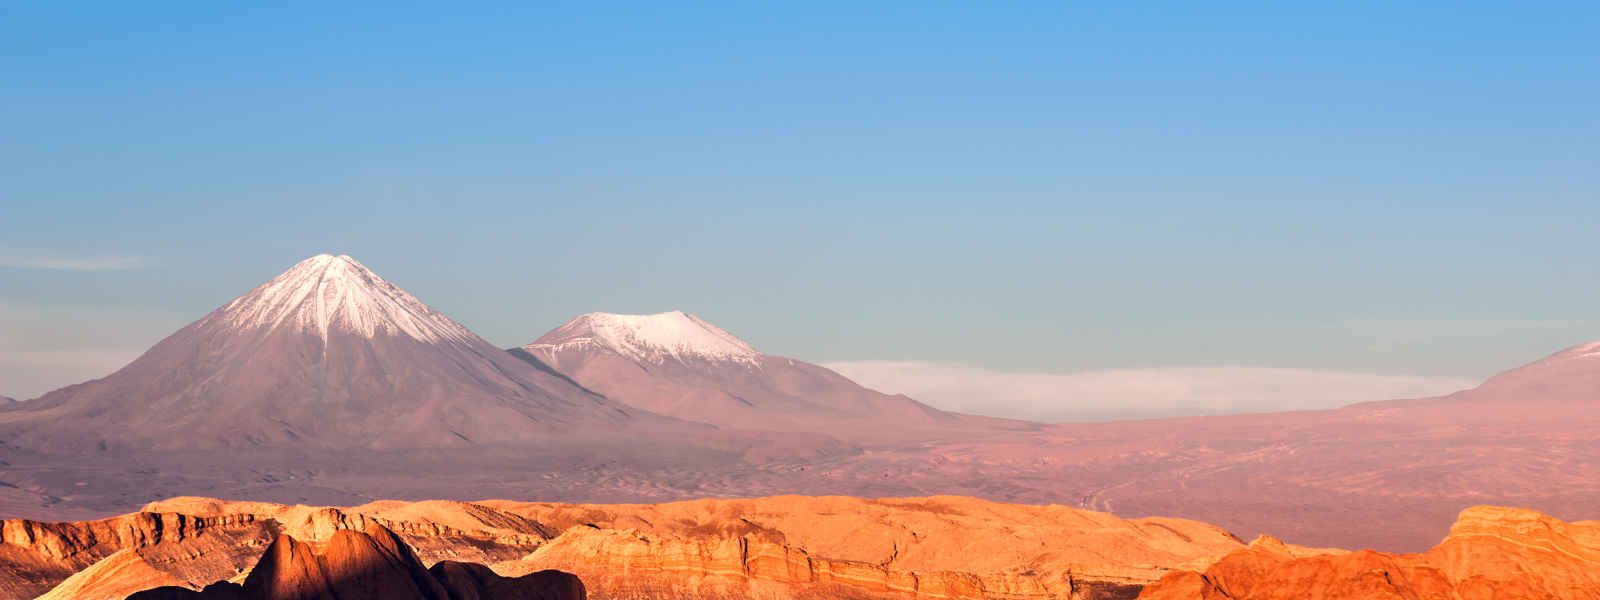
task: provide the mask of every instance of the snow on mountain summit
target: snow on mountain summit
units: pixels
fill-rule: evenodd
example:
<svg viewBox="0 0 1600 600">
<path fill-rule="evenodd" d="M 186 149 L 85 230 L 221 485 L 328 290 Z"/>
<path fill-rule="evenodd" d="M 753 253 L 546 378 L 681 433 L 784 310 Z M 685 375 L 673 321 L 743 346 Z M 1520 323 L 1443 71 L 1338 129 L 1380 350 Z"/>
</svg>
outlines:
<svg viewBox="0 0 1600 600">
<path fill-rule="evenodd" d="M 1595 357 L 1600 356 L 1600 342 L 1591 342 L 1576 347 L 1572 349 L 1577 357 Z"/>
<path fill-rule="evenodd" d="M 476 335 L 398 287 L 383 279 L 350 256 L 321 254 L 302 261 L 281 274 L 220 308 L 207 318 L 211 323 L 238 330 L 284 327 L 293 327 L 327 338 L 331 330 L 348 332 L 371 338 L 381 333 L 411 337 L 419 341 L 475 343 Z"/>
<path fill-rule="evenodd" d="M 590 345 L 605 348 L 640 362 L 660 363 L 670 358 L 682 361 L 691 358 L 748 363 L 754 363 L 761 354 L 748 344 L 729 333 L 694 315 L 677 310 L 647 315 L 631 315 L 604 313 L 590 313 L 579 316 L 523 348 L 527 350 L 558 350 L 566 347 Z"/>
</svg>

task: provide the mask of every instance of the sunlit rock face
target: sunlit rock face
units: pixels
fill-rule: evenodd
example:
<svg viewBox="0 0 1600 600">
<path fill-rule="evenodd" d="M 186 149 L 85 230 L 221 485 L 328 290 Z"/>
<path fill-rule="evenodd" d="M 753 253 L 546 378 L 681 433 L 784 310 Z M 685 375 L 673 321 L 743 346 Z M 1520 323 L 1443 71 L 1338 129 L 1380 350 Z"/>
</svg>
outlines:
<svg viewBox="0 0 1600 600">
<path fill-rule="evenodd" d="M 1173 572 L 1143 591 L 1140 599 L 1165 600 L 1208 598 L 1239 600 L 1314 599 L 1338 600 L 1585 599 L 1600 598 L 1600 522 L 1567 523 L 1533 511 L 1485 506 L 1464 510 L 1448 536 L 1436 547 L 1422 554 L 1389 554 L 1369 551 L 1347 552 L 1294 552 L 1262 539 L 1226 557 L 1203 571 Z"/>
<path fill-rule="evenodd" d="M 318 548 L 285 534 L 278 535 L 242 582 L 219 581 L 198 590 L 180 586 L 165 586 L 134 593 L 130 600 L 535 600 L 583 600 L 587 596 L 580 580 L 569 574 L 547 571 L 514 578 L 501 577 L 482 565 L 444 560 L 428 570 L 401 538 L 381 525 L 371 524 L 363 531 L 348 529 L 337 531 Z"/>
<path fill-rule="evenodd" d="M 212 579 L 218 574 L 232 574 L 248 567 L 271 539 L 273 526 L 251 514 L 198 516 L 166 512 L 142 512 L 102 520 L 70 523 L 43 523 L 18 519 L 0 521 L 0 598 L 31 598 L 47 591 L 71 575 L 78 579 L 50 598 L 78 598 L 91 596 L 84 591 L 110 579 L 120 582 L 109 597 L 159 585 L 167 585 L 193 578 Z"/>
<path fill-rule="evenodd" d="M 344 509 L 183 498 L 152 504 L 144 512 L 109 523 L 30 524 L 64 532 L 72 551 L 37 536 L 6 543 L 0 581 L 12 586 L 4 597 L 30 597 L 49 591 L 51 598 L 121 598 L 134 591 L 165 585 L 197 591 L 219 580 L 245 584 L 259 572 L 257 557 L 326 552 L 336 538 L 381 527 L 403 542 L 423 565 L 449 561 L 481 564 L 501 578 L 516 578 L 554 569 L 576 575 L 597 598 L 796 598 L 829 597 L 884 598 L 1125 598 L 1172 569 L 1198 569 L 1243 545 L 1220 528 L 1181 519 L 1129 519 L 1063 507 L 1014 505 L 956 497 L 869 500 L 856 498 L 788 496 L 748 500 L 706 500 L 653 505 L 606 505 L 485 501 L 476 503 L 383 501 Z M 179 518 L 206 525 L 185 528 L 183 535 L 111 534 L 152 518 Z M 54 569 L 22 578 L 18 565 L 43 563 Z M 484 578 L 475 569 L 446 567 L 452 577 Z"/>
<path fill-rule="evenodd" d="M 629 506 L 499 503 L 495 505 L 566 529 L 560 537 L 520 560 L 498 566 L 511 573 L 552 568 L 575 572 L 598 593 L 605 590 L 617 597 L 702 598 L 772 597 L 957 598 L 1126 598 L 1177 565 L 1202 565 L 1242 545 L 1224 530 L 1182 519 L 1121 519 L 1111 515 L 1056 506 L 1011 505 L 957 497 L 870 500 L 854 498 L 786 496 L 752 500 L 715 500 Z"/>
<path fill-rule="evenodd" d="M 574 589 L 548 572 L 568 573 L 596 598 L 761 598 L 774 600 L 823 598 L 1218 599 L 1434 600 L 1521 599 L 1593 600 L 1600 582 L 1600 521 L 1565 522 L 1534 511 L 1486 506 L 1464 510 L 1444 541 L 1425 553 L 1399 554 L 1296 546 L 1265 535 L 1246 545 L 1221 528 L 1194 521 L 1164 518 L 1123 519 L 1109 514 L 1063 507 L 1006 504 L 961 497 L 882 499 L 783 496 L 757 499 L 703 500 L 661 504 L 569 504 L 497 500 L 468 503 L 383 501 L 343 508 L 181 498 L 150 504 L 144 512 L 98 521 L 71 523 L 4 522 L 0 558 L 0 598 L 119 599 L 140 590 L 166 586 L 166 598 L 213 588 L 203 598 L 254 589 L 315 590 L 335 585 L 327 572 L 382 568 L 364 588 L 430 595 L 434 581 L 451 597 L 466 585 L 487 599 L 518 581 L 540 581 L 538 588 Z"/>
</svg>

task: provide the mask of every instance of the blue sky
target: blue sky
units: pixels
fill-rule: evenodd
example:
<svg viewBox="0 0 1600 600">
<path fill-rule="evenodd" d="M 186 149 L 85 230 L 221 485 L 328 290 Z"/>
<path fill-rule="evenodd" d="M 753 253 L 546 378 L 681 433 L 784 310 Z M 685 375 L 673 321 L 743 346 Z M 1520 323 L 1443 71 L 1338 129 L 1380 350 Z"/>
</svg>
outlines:
<svg viewBox="0 0 1600 600">
<path fill-rule="evenodd" d="M 1376 3 L 1317 8 L 1225 3 L 1106 6 L 845 3 L 426 5 L 287 3 L 252 7 L 202 3 L 0 6 L 0 352 L 73 352 L 142 347 L 312 253 L 348 253 L 500 345 L 522 343 L 580 312 L 694 311 L 768 351 L 816 360 L 917 359 L 1026 371 L 1174 365 L 1259 365 L 1477 377 L 1580 341 L 1599 339 L 1600 121 L 1600 9 L 1592 4 Z"/>
</svg>

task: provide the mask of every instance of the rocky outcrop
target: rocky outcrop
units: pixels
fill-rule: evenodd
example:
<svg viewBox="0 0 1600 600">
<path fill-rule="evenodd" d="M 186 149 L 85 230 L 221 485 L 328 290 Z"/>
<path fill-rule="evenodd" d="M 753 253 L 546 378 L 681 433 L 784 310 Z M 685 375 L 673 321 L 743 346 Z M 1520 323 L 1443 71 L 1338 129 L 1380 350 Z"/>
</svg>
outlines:
<svg viewBox="0 0 1600 600">
<path fill-rule="evenodd" d="M 1600 522 L 1588 521 L 1567 523 L 1534 511 L 1499 507 L 1475 507 L 1464 511 L 1446 539 L 1424 555 L 1426 562 L 1443 573 L 1463 598 L 1575 598 L 1600 599 Z"/>
<path fill-rule="evenodd" d="M 419 558 L 394 532 L 373 523 L 365 531 L 337 530 L 320 551 L 287 535 L 279 535 L 241 585 L 220 581 L 199 591 L 173 585 L 132 594 L 128 600 L 531 600 L 582 600 L 587 597 L 581 581 L 569 574 L 548 571 L 517 578 L 502 578 L 481 565 L 441 561 L 433 570 L 425 569 Z"/>
<path fill-rule="evenodd" d="M 953 599 L 1008 598 L 1108 599 L 1133 597 L 1154 576 L 1133 567 L 1121 572 L 1114 566 L 1077 572 L 1052 565 L 1036 570 L 1019 568 L 1003 572 L 925 571 L 894 567 L 887 564 L 828 558 L 759 534 L 728 538 L 697 539 L 674 536 L 659 538 L 628 531 L 586 529 L 571 530 L 520 562 L 496 566 L 510 573 L 536 567 L 572 570 L 608 597 L 646 597 L 667 600 L 682 599 L 762 597 L 769 598 L 807 598 L 816 597 Z"/>
<path fill-rule="evenodd" d="M 30 598 L 44 591 L 30 565 L 49 564 L 60 574 L 46 598 L 119 599 L 143 585 L 167 585 L 140 598 L 345 597 L 374 592 L 421 598 L 568 598 L 579 581 L 599 598 L 928 599 L 1174 599 L 1471 600 L 1508 599 L 1600 600 L 1600 522 L 1566 522 L 1529 510 L 1480 506 L 1462 511 L 1449 535 L 1428 553 L 1402 554 L 1301 547 L 1263 536 L 1246 546 L 1218 527 L 1180 519 L 1130 519 L 1065 507 L 1004 504 L 959 497 L 885 499 L 785 496 L 640 505 L 561 504 L 505 501 L 457 502 L 378 502 L 344 509 L 183 498 L 147 505 L 149 512 L 83 523 L 6 522 L 0 552 L 0 598 Z"/>
<path fill-rule="evenodd" d="M 430 574 L 443 585 L 453 600 L 561 600 L 585 598 L 587 594 L 585 586 L 579 578 L 569 573 L 552 570 L 539 571 L 518 577 L 502 577 L 489 568 L 479 564 L 442 561 L 429 570 Z"/>
<path fill-rule="evenodd" d="M 148 504 L 143 510 L 190 514 L 247 516 L 270 524 L 275 533 L 283 533 L 302 540 L 320 543 L 329 540 L 337 531 L 348 530 L 364 531 L 371 525 L 380 525 L 398 534 L 426 561 L 451 560 L 492 563 L 521 557 L 544 543 L 554 535 L 536 521 L 478 504 L 453 501 L 426 501 L 414 502 L 382 501 L 346 508 L 287 505 L 262 502 L 232 502 L 208 498 L 180 497 Z"/>
<path fill-rule="evenodd" d="M 108 553 L 116 549 L 143 547 L 167 541 L 181 541 L 195 537 L 211 529 L 244 527 L 255 521 L 255 515 L 241 514 L 199 517 L 185 514 L 141 512 L 102 520 L 74 523 L 47 523 L 18 519 L 0 521 L 0 544 L 28 549 L 45 559 L 67 560 L 104 550 Z"/>
<path fill-rule="evenodd" d="M 1222 529 L 1179 519 L 1122 519 L 1111 515 L 1056 506 L 1011 505 L 957 497 L 870 500 L 857 498 L 785 496 L 752 500 L 711 500 L 651 505 L 568 505 L 497 502 L 484 503 L 538 520 L 563 532 L 524 559 L 494 566 L 507 574 L 551 568 L 574 572 L 598 593 L 611 597 L 692 598 L 749 597 L 786 598 L 831 597 L 894 598 L 1127 598 L 1178 565 L 1201 566 L 1242 545 Z"/>
<path fill-rule="evenodd" d="M 315 543 L 327 542 L 340 530 L 362 531 L 377 524 L 395 531 L 426 561 L 452 560 L 491 563 L 519 558 L 541 545 L 546 537 L 537 525 L 520 517 L 458 502 L 391 503 L 397 507 L 374 506 L 366 511 L 244 502 L 230 503 L 209 499 L 179 498 L 146 506 L 146 511 L 97 521 L 54 523 L 14 520 L 0 522 L 0 598 L 33 598 L 47 591 L 76 600 L 120 599 L 133 591 L 166 584 L 197 588 L 215 580 L 233 578 L 245 572 L 280 533 Z"/>
<path fill-rule="evenodd" d="M 959 497 L 889 499 L 782 496 L 748 500 L 706 500 L 649 505 L 554 504 L 506 501 L 456 502 L 379 502 L 343 509 L 301 507 L 183 498 L 153 504 L 145 508 L 213 514 L 248 511 L 282 524 L 284 531 L 313 540 L 326 539 L 332 530 L 361 528 L 374 521 L 394 530 L 428 558 L 440 560 L 472 552 L 504 575 L 555 569 L 577 573 L 596 594 L 608 597 L 646 594 L 656 598 L 763 595 L 777 598 L 846 592 L 873 597 L 973 598 L 1000 595 L 1017 598 L 1084 598 L 1129 596 L 1174 568 L 1200 568 L 1243 545 L 1223 529 L 1184 519 L 1122 519 L 1109 514 L 1057 506 L 1012 505 Z M 493 552 L 478 549 L 495 543 Z"/>
<path fill-rule="evenodd" d="M 1302 554 L 1288 551 L 1279 545 L 1257 543 L 1227 556 L 1202 572 L 1189 571 L 1170 574 L 1143 591 L 1141 600 L 1209 599 L 1252 600 L 1301 599 L 1342 600 L 1404 599 L 1408 600 L 1549 599 L 1591 600 L 1600 598 L 1600 522 L 1567 523 L 1533 511 L 1495 507 L 1473 507 L 1462 512 L 1447 538 L 1432 550 L 1421 554 L 1389 554 L 1370 551 Z"/>
<path fill-rule="evenodd" d="M 1221 528 L 1182 519 L 1122 519 L 1109 514 L 1055 506 L 1014 505 L 957 497 L 886 499 L 785 496 L 759 499 L 707 500 L 650 505 L 553 504 L 505 501 L 457 502 L 376 502 L 346 509 L 180 498 L 145 506 L 155 513 L 187 513 L 259 526 L 258 536 L 234 549 L 209 540 L 218 528 L 183 544 L 161 543 L 135 548 L 117 564 L 94 565 L 72 584 L 70 598 L 119 599 L 117 583 L 99 576 L 139 567 L 143 580 L 162 581 L 149 570 L 173 576 L 164 583 L 194 590 L 218 580 L 244 581 L 252 563 L 270 543 L 277 552 L 324 550 L 347 532 L 366 532 L 381 526 L 414 550 L 422 564 L 446 563 L 434 577 L 491 582 L 480 568 L 450 567 L 453 563 L 481 563 L 502 576 L 525 576 L 552 569 L 573 573 L 600 597 L 704 598 L 713 597 L 812 598 L 1128 598 L 1172 569 L 1200 569 L 1243 545 Z M 0 581 L 10 576 L 9 566 L 0 555 Z M 281 536 L 293 537 L 303 548 L 285 543 Z M 313 564 L 303 559 L 272 564 Z"/>
<path fill-rule="evenodd" d="M 181 586 L 185 583 L 170 574 L 155 567 L 136 551 L 132 549 L 124 549 L 116 552 L 87 568 L 72 575 L 36 600 L 75 600 L 123 598 L 138 591 L 162 586 Z"/>
<path fill-rule="evenodd" d="M 135 569 L 144 573 L 159 572 L 180 582 L 196 571 L 212 579 L 220 572 L 236 572 L 258 553 L 272 535 L 270 526 L 250 514 L 198 516 L 165 512 L 143 512 L 94 521 L 59 523 L 48 523 L 17 519 L 0 522 L 0 598 L 31 598 L 47 591 L 69 577 L 122 551 L 124 555 L 97 570 L 127 576 Z M 87 598 L 80 592 L 64 597 Z M 92 580 L 80 580 L 79 586 Z"/>
</svg>

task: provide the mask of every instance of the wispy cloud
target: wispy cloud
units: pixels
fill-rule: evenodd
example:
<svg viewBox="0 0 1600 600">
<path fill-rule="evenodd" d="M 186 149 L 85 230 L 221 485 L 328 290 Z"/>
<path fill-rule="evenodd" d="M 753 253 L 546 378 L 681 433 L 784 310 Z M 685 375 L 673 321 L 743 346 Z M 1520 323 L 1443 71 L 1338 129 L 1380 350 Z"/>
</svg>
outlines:
<svg viewBox="0 0 1600 600">
<path fill-rule="evenodd" d="M 1475 386 L 1477 382 L 1468 378 L 1370 374 L 1344 371 L 1235 366 L 1197 367 L 1163 367 L 1063 373 L 1010 373 L 962 365 L 922 362 L 865 362 L 828 363 L 824 365 L 871 388 L 890 393 L 902 393 L 940 408 L 985 415 L 1053 422 L 1112 420 L 1331 408 L 1358 402 L 1439 395 Z"/>
<path fill-rule="evenodd" d="M 104 255 L 72 256 L 55 254 L 0 251 L 0 268 L 88 272 L 121 271 L 138 269 L 147 266 L 147 261 L 143 257 L 130 255 Z"/>
</svg>

